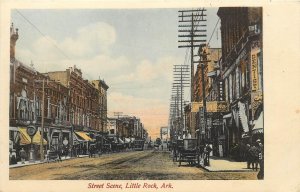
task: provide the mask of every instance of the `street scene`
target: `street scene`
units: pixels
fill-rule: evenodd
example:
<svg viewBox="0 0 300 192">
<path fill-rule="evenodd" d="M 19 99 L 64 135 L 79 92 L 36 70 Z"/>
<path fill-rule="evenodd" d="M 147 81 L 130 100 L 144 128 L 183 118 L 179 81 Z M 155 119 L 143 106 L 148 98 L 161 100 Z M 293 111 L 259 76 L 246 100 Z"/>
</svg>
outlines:
<svg viewBox="0 0 300 192">
<path fill-rule="evenodd" d="M 202 169 L 195 167 L 183 165 L 182 167 L 178 167 L 177 163 L 172 161 L 172 159 L 167 151 L 158 151 L 149 150 L 145 151 L 134 151 L 100 156 L 91 159 L 87 157 L 65 160 L 55 163 L 39 164 L 21 167 L 10 170 L 10 179 L 25 180 L 43 180 L 47 179 L 54 180 L 122 180 L 130 180 L 219 180 L 228 179 L 232 180 L 243 179 L 256 179 L 257 172 L 208 172 Z"/>
<path fill-rule="evenodd" d="M 262 7 L 227 7 L 199 8 L 186 9 L 80 9 L 76 10 L 34 9 L 15 9 L 11 11 L 10 43 L 9 136 L 9 180 L 259 180 L 264 179 L 264 155 L 263 48 Z"/>
</svg>

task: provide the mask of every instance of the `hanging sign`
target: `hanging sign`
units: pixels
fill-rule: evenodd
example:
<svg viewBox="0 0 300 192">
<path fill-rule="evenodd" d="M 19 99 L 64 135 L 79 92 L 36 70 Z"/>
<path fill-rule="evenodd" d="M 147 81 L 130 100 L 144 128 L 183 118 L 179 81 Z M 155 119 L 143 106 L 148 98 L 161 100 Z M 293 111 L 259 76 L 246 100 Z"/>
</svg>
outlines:
<svg viewBox="0 0 300 192">
<path fill-rule="evenodd" d="M 258 59 L 257 54 L 258 54 L 260 50 L 260 46 L 258 41 L 252 44 L 251 51 L 251 77 L 252 91 L 257 91 L 258 89 Z"/>
</svg>

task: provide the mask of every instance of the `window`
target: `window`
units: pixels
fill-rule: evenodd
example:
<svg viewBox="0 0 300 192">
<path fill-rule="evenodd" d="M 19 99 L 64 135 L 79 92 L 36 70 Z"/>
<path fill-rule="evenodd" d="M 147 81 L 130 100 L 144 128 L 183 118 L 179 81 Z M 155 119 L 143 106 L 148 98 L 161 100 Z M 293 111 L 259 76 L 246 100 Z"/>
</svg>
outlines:
<svg viewBox="0 0 300 192">
<path fill-rule="evenodd" d="M 229 79 L 229 101 L 231 104 L 233 95 L 232 90 L 233 90 L 232 87 L 233 87 L 232 84 L 232 78 L 233 80 L 232 74 L 230 74 Z"/>
<path fill-rule="evenodd" d="M 110 134 L 115 134 L 115 130 L 114 129 L 110 129 Z"/>
<path fill-rule="evenodd" d="M 236 98 L 239 98 L 240 96 L 240 69 L 238 66 L 236 69 Z"/>
</svg>

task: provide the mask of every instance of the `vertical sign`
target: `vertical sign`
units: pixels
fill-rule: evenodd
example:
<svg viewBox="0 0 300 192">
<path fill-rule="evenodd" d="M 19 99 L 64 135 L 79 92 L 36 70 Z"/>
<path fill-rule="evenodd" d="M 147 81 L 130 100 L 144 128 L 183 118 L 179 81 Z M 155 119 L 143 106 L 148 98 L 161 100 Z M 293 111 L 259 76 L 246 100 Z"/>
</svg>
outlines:
<svg viewBox="0 0 300 192">
<path fill-rule="evenodd" d="M 218 85 L 219 91 L 219 101 L 224 101 L 224 84 L 222 80 L 220 80 Z"/>
<path fill-rule="evenodd" d="M 252 87 L 252 91 L 257 91 L 258 89 L 258 59 L 257 55 L 259 51 L 259 42 L 257 41 L 253 43 L 251 47 L 251 73 Z"/>
<path fill-rule="evenodd" d="M 207 117 L 207 128 L 210 129 L 212 128 L 212 118 L 211 117 Z"/>
<path fill-rule="evenodd" d="M 199 133 L 204 134 L 205 134 L 205 126 L 204 115 L 204 111 L 202 106 L 199 110 L 199 115 L 200 119 L 199 117 L 200 121 L 200 130 L 201 132 Z"/>
</svg>

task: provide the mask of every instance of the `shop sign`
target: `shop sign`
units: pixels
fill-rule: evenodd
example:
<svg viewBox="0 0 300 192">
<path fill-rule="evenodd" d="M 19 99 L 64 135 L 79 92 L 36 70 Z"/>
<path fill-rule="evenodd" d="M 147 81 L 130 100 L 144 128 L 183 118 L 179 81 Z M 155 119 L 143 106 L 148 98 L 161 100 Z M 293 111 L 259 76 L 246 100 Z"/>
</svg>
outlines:
<svg viewBox="0 0 300 192">
<path fill-rule="evenodd" d="M 205 134 L 205 126 L 204 115 L 204 111 L 202 106 L 199 110 L 200 128 L 201 132 L 199 133 L 204 134 Z"/>
<path fill-rule="evenodd" d="M 207 118 L 207 128 L 210 129 L 212 128 L 212 119 L 211 118 Z"/>
<path fill-rule="evenodd" d="M 259 42 L 254 42 L 251 47 L 251 79 L 252 87 L 252 91 L 257 91 L 258 89 L 258 59 L 257 55 L 260 50 L 259 46 L 260 48 Z"/>
<path fill-rule="evenodd" d="M 228 110 L 228 103 L 224 101 L 210 101 L 212 102 L 207 102 L 207 112 L 227 112 Z"/>
<path fill-rule="evenodd" d="M 219 81 L 218 85 L 219 91 L 219 100 L 222 101 L 224 100 L 224 85 L 223 81 Z"/>
</svg>

